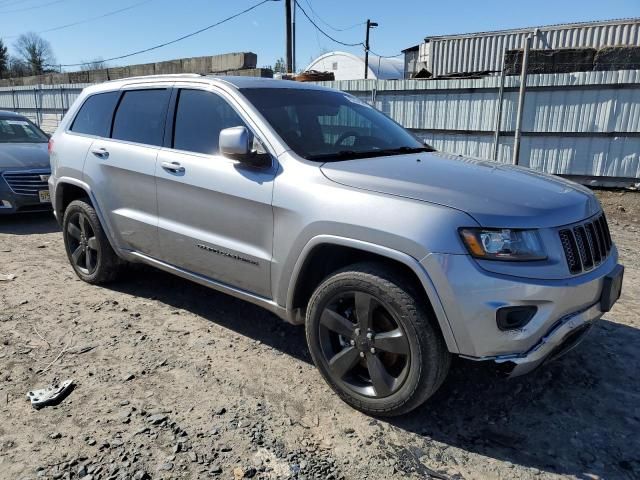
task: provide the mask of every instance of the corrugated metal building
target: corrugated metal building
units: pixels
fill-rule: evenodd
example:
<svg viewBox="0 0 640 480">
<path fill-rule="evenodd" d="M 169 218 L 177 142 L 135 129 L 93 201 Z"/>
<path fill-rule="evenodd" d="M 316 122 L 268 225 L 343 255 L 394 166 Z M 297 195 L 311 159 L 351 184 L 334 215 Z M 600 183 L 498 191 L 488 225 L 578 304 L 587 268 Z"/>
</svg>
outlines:
<svg viewBox="0 0 640 480">
<path fill-rule="evenodd" d="M 556 25 L 487 32 L 426 37 L 424 42 L 419 47 L 419 54 L 416 69 L 425 68 L 435 77 L 455 73 L 465 73 L 501 70 L 503 56 L 505 51 L 523 48 L 525 39 L 534 33 L 532 49 L 594 48 L 598 49 L 607 46 L 640 46 L 640 18 L 625 19 Z"/>
</svg>

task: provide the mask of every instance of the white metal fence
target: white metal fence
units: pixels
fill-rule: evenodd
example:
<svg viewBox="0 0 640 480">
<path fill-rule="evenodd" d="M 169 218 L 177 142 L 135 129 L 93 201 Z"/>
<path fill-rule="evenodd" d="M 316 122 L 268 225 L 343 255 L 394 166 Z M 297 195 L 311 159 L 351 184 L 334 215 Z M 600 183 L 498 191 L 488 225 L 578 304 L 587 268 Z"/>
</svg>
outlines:
<svg viewBox="0 0 640 480">
<path fill-rule="evenodd" d="M 524 110 L 520 164 L 548 173 L 592 177 L 618 177 L 632 179 L 640 179 L 640 70 L 627 70 L 535 75 L 528 76 Z M 368 102 L 417 134 L 439 150 L 456 154 L 489 159 L 493 157 L 496 115 L 499 104 L 499 76 L 479 79 L 439 80 L 420 81 L 416 80 L 389 81 L 359 80 L 321 83 L 351 93 Z M 520 77 L 508 76 L 506 80 L 499 129 L 497 161 L 511 163 Z"/>
<path fill-rule="evenodd" d="M 600 178 L 640 179 L 640 70 L 626 70 L 536 75 L 529 75 L 524 109 L 520 164 L 549 173 Z M 488 77 L 481 79 L 440 80 L 405 80 L 397 81 L 363 80 L 328 82 L 322 84 L 350 92 L 365 100 L 420 136 L 440 151 L 482 158 L 493 158 L 498 100 L 499 77 Z M 52 132 L 85 84 L 0 88 L 0 109 L 12 110 L 24 114 L 48 132 Z M 519 78 L 510 76 L 506 79 L 499 130 L 497 161 L 511 162 L 519 82 Z"/>
</svg>

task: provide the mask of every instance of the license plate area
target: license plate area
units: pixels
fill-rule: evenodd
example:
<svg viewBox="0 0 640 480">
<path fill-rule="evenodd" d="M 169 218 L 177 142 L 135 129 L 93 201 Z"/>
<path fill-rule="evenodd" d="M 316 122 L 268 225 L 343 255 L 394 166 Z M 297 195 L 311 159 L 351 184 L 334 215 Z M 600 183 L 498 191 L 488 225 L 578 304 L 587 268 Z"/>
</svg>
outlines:
<svg viewBox="0 0 640 480">
<path fill-rule="evenodd" d="M 620 298 L 624 273 L 624 267 L 621 265 L 617 265 L 613 271 L 604 278 L 603 287 L 600 300 L 600 308 L 602 312 L 606 312 L 610 311 L 616 301 Z"/>
<path fill-rule="evenodd" d="M 50 195 L 50 191 L 48 190 L 40 190 L 42 191 L 38 191 L 38 194 L 40 203 L 51 203 Z"/>
</svg>

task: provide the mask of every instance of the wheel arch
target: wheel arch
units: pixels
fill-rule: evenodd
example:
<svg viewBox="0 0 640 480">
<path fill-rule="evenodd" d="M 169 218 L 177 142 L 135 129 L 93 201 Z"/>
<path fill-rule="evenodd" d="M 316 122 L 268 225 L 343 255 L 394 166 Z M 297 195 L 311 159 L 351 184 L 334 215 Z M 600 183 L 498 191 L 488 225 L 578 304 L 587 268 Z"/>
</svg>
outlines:
<svg viewBox="0 0 640 480">
<path fill-rule="evenodd" d="M 424 294 L 424 298 L 432 312 L 450 352 L 457 353 L 458 349 L 452 330 L 441 302 L 431 279 L 418 260 L 402 252 L 383 246 L 359 240 L 329 235 L 320 235 L 310 240 L 303 249 L 294 267 L 287 292 L 286 307 L 290 322 L 298 324 L 304 320 L 301 314 L 305 309 L 311 294 L 324 278 L 343 267 L 365 260 L 372 261 L 379 261 L 406 274 L 420 294 Z"/>
<path fill-rule="evenodd" d="M 111 246 L 118 256 L 125 259 L 113 238 L 110 225 L 103 214 L 95 197 L 89 185 L 82 181 L 71 177 L 61 177 L 55 182 L 54 203 L 54 212 L 59 224 L 62 225 L 65 210 L 72 201 L 83 198 L 87 199 L 95 211 Z"/>
</svg>

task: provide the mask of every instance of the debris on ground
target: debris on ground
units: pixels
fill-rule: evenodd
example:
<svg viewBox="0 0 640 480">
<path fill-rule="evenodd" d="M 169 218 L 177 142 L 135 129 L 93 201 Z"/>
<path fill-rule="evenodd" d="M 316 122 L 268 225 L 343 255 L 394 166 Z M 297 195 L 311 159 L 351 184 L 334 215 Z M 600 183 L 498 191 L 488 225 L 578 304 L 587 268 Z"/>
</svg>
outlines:
<svg viewBox="0 0 640 480">
<path fill-rule="evenodd" d="M 57 405 L 69 395 L 75 386 L 73 379 L 70 379 L 63 382 L 50 385 L 43 389 L 28 391 L 27 397 L 31 402 L 32 406 L 37 409 L 44 408 L 42 407 Z"/>
</svg>

